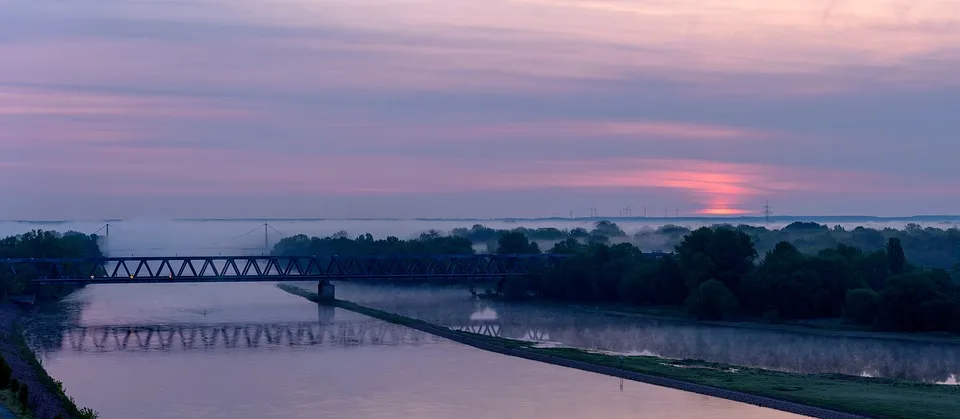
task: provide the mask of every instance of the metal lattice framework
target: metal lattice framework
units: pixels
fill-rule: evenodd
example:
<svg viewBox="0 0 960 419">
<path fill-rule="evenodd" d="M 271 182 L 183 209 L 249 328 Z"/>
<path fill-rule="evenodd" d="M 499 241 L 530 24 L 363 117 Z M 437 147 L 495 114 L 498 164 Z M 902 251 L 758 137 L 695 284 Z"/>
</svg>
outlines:
<svg viewBox="0 0 960 419">
<path fill-rule="evenodd" d="M 538 270 L 554 266 L 564 257 L 560 255 L 392 255 L 388 256 L 340 256 L 280 257 L 246 256 L 186 257 L 134 257 L 66 259 L 60 258 L 0 259 L 0 276 L 9 275 L 40 284 L 72 283 L 83 284 L 208 282 L 247 282 L 270 281 L 375 279 L 426 279 L 467 280 L 527 275 Z"/>
</svg>

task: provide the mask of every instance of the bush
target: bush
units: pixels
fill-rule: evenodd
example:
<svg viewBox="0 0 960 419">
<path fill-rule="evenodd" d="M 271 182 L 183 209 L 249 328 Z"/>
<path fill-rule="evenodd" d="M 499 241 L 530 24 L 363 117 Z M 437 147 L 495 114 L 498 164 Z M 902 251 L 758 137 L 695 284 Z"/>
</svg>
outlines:
<svg viewBox="0 0 960 419">
<path fill-rule="evenodd" d="M 854 324 L 864 325 L 873 324 L 879 303 L 879 294 L 870 289 L 861 288 L 859 289 L 848 290 L 845 297 L 845 303 L 843 309 L 843 315 L 847 322 Z"/>
<path fill-rule="evenodd" d="M 12 391 L 16 392 L 20 387 L 20 383 L 19 382 L 16 378 L 12 378 L 9 383 L 9 384 L 8 388 Z"/>
<path fill-rule="evenodd" d="M 691 294 L 685 302 L 686 307 L 688 312 L 699 320 L 727 320 L 736 318 L 741 315 L 742 309 L 740 301 L 722 282 L 712 279 L 699 285 Z"/>
<path fill-rule="evenodd" d="M 28 408 L 29 398 L 28 387 L 26 384 L 22 384 L 17 394 L 18 399 L 20 403 L 24 408 Z"/>
<path fill-rule="evenodd" d="M 6 389 L 10 382 L 11 376 L 12 371 L 10 367 L 2 357 L 0 357 L 0 390 Z"/>
</svg>

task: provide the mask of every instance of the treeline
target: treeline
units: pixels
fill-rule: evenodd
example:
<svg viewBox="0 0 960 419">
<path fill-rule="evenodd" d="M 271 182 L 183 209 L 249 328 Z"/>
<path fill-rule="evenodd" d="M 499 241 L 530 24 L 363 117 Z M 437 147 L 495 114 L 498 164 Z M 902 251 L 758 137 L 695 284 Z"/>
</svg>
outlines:
<svg viewBox="0 0 960 419">
<path fill-rule="evenodd" d="M 370 234 L 361 235 L 355 239 L 348 238 L 345 232 L 340 232 L 335 235 L 321 238 L 298 235 L 282 239 L 272 250 L 273 256 L 334 255 L 380 255 L 403 254 L 471 254 L 475 252 L 471 241 L 465 238 L 444 235 L 436 231 L 421 234 L 418 238 L 403 240 L 393 236 L 382 239 L 376 239 Z"/>
<path fill-rule="evenodd" d="M 870 251 L 883 249 L 891 238 L 899 239 L 907 257 L 918 265 L 934 268 L 940 268 L 960 273 L 960 231 L 956 228 L 942 229 L 930 227 L 924 228 L 917 224 L 907 224 L 904 229 L 885 228 L 881 230 L 861 227 L 848 230 L 838 226 L 830 227 L 812 222 L 796 222 L 779 229 L 770 229 L 760 226 L 739 225 L 726 227 L 738 229 L 751 237 L 758 252 L 764 254 L 781 242 L 790 242 L 803 253 L 814 255 L 824 248 L 833 248 L 841 244 Z M 655 229 L 645 228 L 631 235 L 626 234 L 617 224 L 609 221 L 600 221 L 590 230 L 582 228 L 567 229 L 547 228 L 536 228 L 494 229 L 478 224 L 468 228 L 458 228 L 451 231 L 452 236 L 465 238 L 478 245 L 486 245 L 490 252 L 494 250 L 500 237 L 511 232 L 522 233 L 532 241 L 552 243 L 574 238 L 583 243 L 602 243 L 611 244 L 630 242 L 646 252 L 653 251 L 671 252 L 692 230 L 682 226 L 665 225 Z"/>
<path fill-rule="evenodd" d="M 584 228 L 560 229 L 552 227 L 534 228 L 518 227 L 510 230 L 489 228 L 477 223 L 470 228 L 455 228 L 450 232 L 450 236 L 465 238 L 473 243 L 486 245 L 492 252 L 496 247 L 500 238 L 509 233 L 519 233 L 534 241 L 553 242 L 574 239 L 590 243 L 608 243 L 613 239 L 629 239 L 626 233 L 616 224 L 610 221 L 598 221 L 590 231 Z"/>
<path fill-rule="evenodd" d="M 908 262 L 900 239 L 892 236 L 880 250 L 865 251 L 842 243 L 811 254 L 786 241 L 778 243 L 760 259 L 752 236 L 743 230 L 720 226 L 694 230 L 682 238 L 672 254 L 648 255 L 631 243 L 611 245 L 567 239 L 554 245 L 550 252 L 571 255 L 557 266 L 525 278 L 509 278 L 499 283 L 498 290 L 506 298 L 541 298 L 581 302 L 616 302 L 643 305 L 684 306 L 691 316 L 708 320 L 731 320 L 746 317 L 785 320 L 845 317 L 848 322 L 891 331 L 960 331 L 960 289 L 944 269 L 923 269 Z M 501 250 L 510 253 L 525 247 L 530 252 L 539 251 L 520 233 L 509 233 L 500 237 Z"/>
<path fill-rule="evenodd" d="M 55 231 L 34 230 L 24 234 L 6 237 L 0 241 L 0 259 L 7 258 L 63 258 L 102 257 L 103 255 L 98 244 L 99 237 L 71 231 L 62 234 Z M 68 285 L 30 286 L 25 279 L 29 272 L 19 272 L 16 276 L 5 270 L 0 270 L 0 291 L 5 296 L 27 293 L 34 294 L 38 300 L 47 300 L 59 298 L 76 289 L 76 286 Z"/>
</svg>

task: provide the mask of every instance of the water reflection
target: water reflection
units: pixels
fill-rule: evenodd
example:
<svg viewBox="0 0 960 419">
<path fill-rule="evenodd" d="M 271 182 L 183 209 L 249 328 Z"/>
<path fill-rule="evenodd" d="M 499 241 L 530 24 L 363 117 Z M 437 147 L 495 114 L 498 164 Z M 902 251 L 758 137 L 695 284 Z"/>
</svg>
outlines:
<svg viewBox="0 0 960 419">
<path fill-rule="evenodd" d="M 38 313 L 26 330 L 35 349 L 43 349 L 44 366 L 80 404 L 99 410 L 103 419 L 152 418 L 332 418 L 369 419 L 406 417 L 428 419 L 456 418 L 467 419 L 551 417 L 561 419 L 592 418 L 636 418 L 638 413 L 657 418 L 787 418 L 796 416 L 744 404 L 632 382 L 620 383 L 617 379 L 486 352 L 339 309 L 323 308 L 270 286 L 254 284 L 205 284 L 198 286 L 94 286 L 77 292 L 55 311 Z M 470 310 L 460 318 L 469 325 Z M 477 322 L 497 322 L 500 316 Z"/>
<path fill-rule="evenodd" d="M 862 337 L 699 325 L 683 322 L 626 316 L 614 316 L 542 305 L 476 301 L 460 289 L 395 289 L 366 285 L 344 284 L 337 289 L 342 297 L 381 309 L 467 331 L 495 336 L 561 344 L 567 346 L 637 355 L 650 355 L 679 359 L 695 359 L 784 371 L 811 373 L 839 373 L 857 376 L 885 377 L 935 383 L 948 381 L 950 377 L 960 375 L 960 343 L 933 343 Z"/>
<path fill-rule="evenodd" d="M 72 327 L 66 331 L 68 344 L 60 348 L 44 348 L 48 350 L 64 349 L 79 352 L 146 351 L 201 350 L 247 348 L 266 348 L 272 346 L 337 346 L 406 345 L 417 346 L 441 341 L 439 337 L 397 325 L 381 322 L 363 321 L 359 322 L 341 322 L 325 325 L 318 322 L 222 324 L 206 325 L 200 324 Z"/>
</svg>

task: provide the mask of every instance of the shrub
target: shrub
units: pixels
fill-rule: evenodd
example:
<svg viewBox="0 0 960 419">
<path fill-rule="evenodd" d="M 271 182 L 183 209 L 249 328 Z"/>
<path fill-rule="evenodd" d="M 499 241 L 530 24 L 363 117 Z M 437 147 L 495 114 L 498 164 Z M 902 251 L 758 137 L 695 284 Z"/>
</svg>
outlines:
<svg viewBox="0 0 960 419">
<path fill-rule="evenodd" d="M 19 389 L 20 385 L 19 381 L 15 378 L 12 378 L 9 383 L 9 384 L 8 388 L 15 392 Z"/>
<path fill-rule="evenodd" d="M 22 384 L 17 394 L 18 399 L 20 403 L 24 408 L 28 408 L 29 396 L 28 387 L 26 384 Z"/>
<path fill-rule="evenodd" d="M 12 370 L 2 357 L 0 357 L 0 390 L 6 389 L 10 382 Z"/>
<path fill-rule="evenodd" d="M 879 302 L 879 294 L 870 289 L 861 288 L 847 291 L 843 311 L 844 318 L 850 323 L 854 324 L 865 325 L 873 323 Z"/>
<path fill-rule="evenodd" d="M 701 284 L 696 288 L 692 292 L 685 302 L 686 307 L 688 312 L 695 317 L 702 320 L 727 320 L 736 318 L 741 315 L 742 308 L 739 300 L 722 282 L 712 279 Z"/>
</svg>

